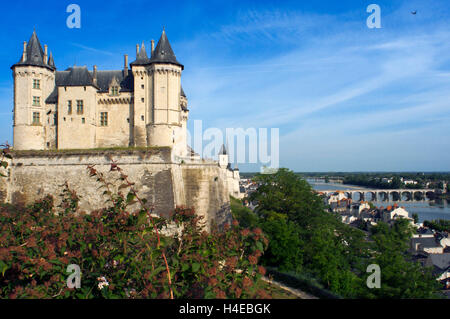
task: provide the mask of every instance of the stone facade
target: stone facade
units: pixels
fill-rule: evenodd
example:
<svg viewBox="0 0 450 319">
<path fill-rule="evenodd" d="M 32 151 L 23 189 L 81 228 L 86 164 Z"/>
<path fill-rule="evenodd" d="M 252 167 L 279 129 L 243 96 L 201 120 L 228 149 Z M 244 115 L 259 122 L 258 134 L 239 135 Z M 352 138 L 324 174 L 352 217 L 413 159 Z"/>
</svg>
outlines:
<svg viewBox="0 0 450 319">
<path fill-rule="evenodd" d="M 86 149 L 112 147 L 150 147 L 167 146 L 172 148 L 175 156 L 187 156 L 186 133 L 186 124 L 188 117 L 187 99 L 181 87 L 181 74 L 184 67 L 177 61 L 164 30 L 157 46 L 151 50 L 150 59 L 147 55 L 144 44 L 136 49 L 136 60 L 129 65 L 126 54 L 123 70 L 99 71 L 95 65 L 91 72 L 85 67 L 71 67 L 63 71 L 57 71 L 52 54 L 47 54 L 47 47 L 43 50 L 35 32 L 24 47 L 20 61 L 12 66 L 14 81 L 14 150 Z"/>
</svg>

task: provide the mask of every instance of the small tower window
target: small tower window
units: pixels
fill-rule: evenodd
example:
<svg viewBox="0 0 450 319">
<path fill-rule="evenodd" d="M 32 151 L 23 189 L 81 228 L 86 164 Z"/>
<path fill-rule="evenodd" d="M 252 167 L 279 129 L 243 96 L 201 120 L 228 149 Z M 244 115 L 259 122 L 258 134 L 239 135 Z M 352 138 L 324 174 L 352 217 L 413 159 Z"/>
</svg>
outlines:
<svg viewBox="0 0 450 319">
<path fill-rule="evenodd" d="M 144 98 L 141 98 L 141 102 L 144 102 Z"/>
<path fill-rule="evenodd" d="M 85 124 L 85 118 L 82 118 L 82 124 Z"/>
<path fill-rule="evenodd" d="M 40 97 L 36 96 L 33 96 L 33 105 L 36 106 L 40 106 Z"/>
<path fill-rule="evenodd" d="M 112 88 L 111 86 L 111 95 L 115 96 L 119 95 L 119 88 L 117 86 L 113 86 Z"/>
<path fill-rule="evenodd" d="M 144 84 L 143 85 L 142 83 L 141 88 L 144 89 Z"/>
<path fill-rule="evenodd" d="M 144 121 L 144 115 L 141 115 L 141 120 Z"/>
<path fill-rule="evenodd" d="M 72 102 L 70 99 L 68 102 L 68 113 L 69 115 L 72 114 Z"/>
<path fill-rule="evenodd" d="M 33 79 L 33 89 L 40 89 L 40 80 L 38 79 Z"/>
<path fill-rule="evenodd" d="M 103 126 L 107 126 L 108 124 L 108 113 L 106 112 L 101 112 L 100 115 L 100 125 Z"/>
<path fill-rule="evenodd" d="M 33 122 L 31 123 L 36 124 L 40 124 L 40 113 L 38 112 L 33 112 Z"/>
<path fill-rule="evenodd" d="M 84 110 L 83 100 L 77 100 L 77 114 L 83 114 Z"/>
</svg>

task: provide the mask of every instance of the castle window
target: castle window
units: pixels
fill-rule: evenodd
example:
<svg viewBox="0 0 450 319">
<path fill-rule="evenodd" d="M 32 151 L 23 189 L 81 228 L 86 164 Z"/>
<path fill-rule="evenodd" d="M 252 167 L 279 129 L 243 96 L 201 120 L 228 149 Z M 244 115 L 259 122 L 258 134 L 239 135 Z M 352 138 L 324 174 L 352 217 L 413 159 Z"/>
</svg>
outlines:
<svg viewBox="0 0 450 319">
<path fill-rule="evenodd" d="M 38 112 L 33 112 L 33 122 L 31 123 L 36 124 L 40 124 L 40 113 Z"/>
<path fill-rule="evenodd" d="M 85 124 L 85 118 L 82 118 L 82 124 Z"/>
<path fill-rule="evenodd" d="M 100 115 L 100 125 L 103 126 L 107 126 L 108 124 L 108 113 L 106 112 L 101 112 Z"/>
<path fill-rule="evenodd" d="M 77 114 L 83 114 L 83 100 L 77 100 Z"/>
<path fill-rule="evenodd" d="M 144 102 L 144 98 L 141 98 L 141 102 Z"/>
<path fill-rule="evenodd" d="M 144 121 L 144 115 L 141 115 L 141 120 Z"/>
<path fill-rule="evenodd" d="M 144 85 L 142 83 L 141 88 L 144 89 Z"/>
<path fill-rule="evenodd" d="M 111 89 L 111 95 L 117 96 L 118 94 L 119 96 L 119 88 L 116 86 L 112 86 Z"/>
<path fill-rule="evenodd" d="M 72 102 L 70 99 L 68 102 L 68 113 L 69 115 L 72 114 Z"/>
<path fill-rule="evenodd" d="M 40 97 L 36 96 L 33 96 L 33 105 L 36 106 L 40 106 Z"/>
<path fill-rule="evenodd" d="M 33 89 L 40 89 L 40 80 L 38 79 L 33 79 Z"/>
</svg>

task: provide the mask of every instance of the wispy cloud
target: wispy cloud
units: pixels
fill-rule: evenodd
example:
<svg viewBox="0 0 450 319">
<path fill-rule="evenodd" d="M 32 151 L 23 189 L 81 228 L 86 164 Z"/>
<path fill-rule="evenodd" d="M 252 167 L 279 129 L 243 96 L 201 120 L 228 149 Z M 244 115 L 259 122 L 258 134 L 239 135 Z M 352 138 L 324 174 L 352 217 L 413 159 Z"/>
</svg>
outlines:
<svg viewBox="0 0 450 319">
<path fill-rule="evenodd" d="M 117 54 L 109 51 L 102 50 L 92 47 L 87 46 L 82 44 L 70 42 L 70 44 L 74 46 L 88 51 L 105 55 L 112 56 Z"/>
<path fill-rule="evenodd" d="M 299 169 L 306 168 L 304 161 L 316 161 L 317 157 L 327 153 L 331 161 L 320 160 L 321 165 L 331 170 L 353 165 L 355 169 L 367 169 L 374 165 L 381 165 L 379 169 L 397 169 L 401 159 L 414 157 L 414 148 L 410 142 L 435 138 L 450 115 L 450 88 L 449 69 L 450 33 L 446 27 L 433 22 L 432 26 L 425 24 L 370 31 L 361 27 L 354 28 L 358 21 L 351 18 L 343 20 L 338 16 L 333 17 L 295 12 L 283 14 L 251 11 L 237 16 L 236 23 L 223 26 L 213 35 L 219 39 L 224 39 L 237 46 L 248 40 L 258 42 L 271 41 L 272 48 L 266 58 L 257 57 L 254 63 L 248 63 L 249 57 L 235 54 L 229 64 L 219 64 L 207 65 L 207 58 L 184 79 L 190 89 L 192 106 L 191 118 L 205 118 L 212 127 L 280 127 L 282 156 L 287 166 Z M 358 153 L 365 147 L 353 145 L 351 141 L 362 143 L 368 137 L 373 139 L 367 145 L 382 153 L 394 152 L 396 159 L 381 163 L 378 158 L 361 160 Z M 441 157 L 439 169 L 450 168 L 445 162 L 439 147 L 449 143 L 440 139 L 439 146 L 431 154 Z M 413 159 L 412 166 L 423 167 L 433 162 L 437 169 L 436 163 L 422 157 L 422 161 Z M 332 31 L 327 25 L 327 21 L 340 22 L 340 28 Z M 402 11 L 390 13 L 389 19 L 395 20 Z M 291 47 L 287 49 L 276 51 L 287 44 Z M 297 162 L 301 153 L 302 162 Z M 340 156 L 346 160 L 334 159 Z"/>
</svg>

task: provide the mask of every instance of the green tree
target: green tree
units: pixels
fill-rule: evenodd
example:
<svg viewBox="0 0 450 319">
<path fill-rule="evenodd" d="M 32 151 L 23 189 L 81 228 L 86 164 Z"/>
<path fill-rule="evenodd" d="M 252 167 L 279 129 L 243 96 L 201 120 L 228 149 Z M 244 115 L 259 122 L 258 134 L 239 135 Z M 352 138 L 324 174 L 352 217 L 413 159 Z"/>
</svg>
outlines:
<svg viewBox="0 0 450 319">
<path fill-rule="evenodd" d="M 372 228 L 372 238 L 374 242 L 374 256 L 369 262 L 379 265 L 381 270 L 381 289 L 371 289 L 370 293 L 373 297 L 384 298 L 431 298 L 436 297 L 436 292 L 438 289 L 438 284 L 432 274 L 431 269 L 425 268 L 416 262 L 412 262 L 407 252 L 408 248 L 408 244 L 414 230 L 408 221 L 403 219 L 398 219 L 391 227 L 385 223 L 381 222 L 376 226 Z"/>
<path fill-rule="evenodd" d="M 362 232 L 342 223 L 339 216 L 326 211 L 322 198 L 316 194 L 308 183 L 299 176 L 286 169 L 281 169 L 274 175 L 260 175 L 255 178 L 260 185 L 257 191 L 251 195 L 251 200 L 258 202 L 257 213 L 264 221 L 261 226 L 270 239 L 268 253 L 262 259 L 269 265 L 282 263 L 283 270 L 301 271 L 306 274 L 316 277 L 325 287 L 340 295 L 351 297 L 358 295 L 362 282 L 353 270 L 361 268 L 361 258 L 366 254 Z M 300 261 L 301 265 L 297 265 Z"/>
<path fill-rule="evenodd" d="M 304 244 L 301 238 L 302 237 L 296 224 L 288 220 L 284 215 L 273 213 L 261 223 L 262 228 L 264 232 L 268 237 L 269 241 L 269 246 L 262 258 L 264 265 L 276 267 L 282 271 L 295 271 L 300 272 L 302 269 L 303 248 Z"/>
<path fill-rule="evenodd" d="M 402 181 L 401 180 L 398 176 L 394 176 L 392 179 L 391 186 L 393 189 L 399 189 L 404 187 L 402 186 L 404 186 Z"/>
</svg>

